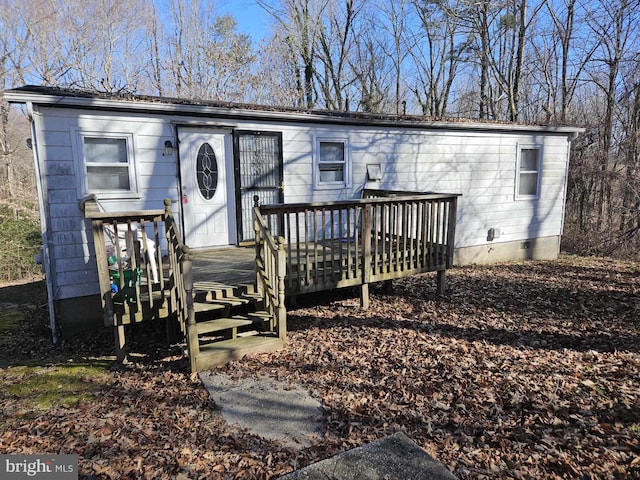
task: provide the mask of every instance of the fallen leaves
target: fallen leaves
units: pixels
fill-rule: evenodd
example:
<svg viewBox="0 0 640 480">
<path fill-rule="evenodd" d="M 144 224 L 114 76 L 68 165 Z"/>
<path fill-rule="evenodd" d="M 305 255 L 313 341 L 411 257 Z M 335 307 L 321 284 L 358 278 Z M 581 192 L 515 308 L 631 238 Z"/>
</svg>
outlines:
<svg viewBox="0 0 640 480">
<path fill-rule="evenodd" d="M 295 311 L 289 316 L 290 340 L 289 349 L 228 366 L 227 370 L 257 371 L 267 369 L 284 380 L 302 383 L 324 402 L 329 430 L 346 445 L 354 446 L 400 430 L 431 451 L 461 478 L 630 478 L 640 475 L 635 459 L 639 448 L 640 420 L 640 327 L 636 313 L 640 298 L 640 275 L 634 265 L 591 259 L 567 259 L 557 262 L 533 262 L 458 269 L 448 272 L 449 296 L 443 300 L 434 297 L 433 276 L 414 277 L 395 282 L 396 295 L 376 294 L 369 312 L 358 311 L 350 300 Z"/>
<path fill-rule="evenodd" d="M 253 375 L 268 376 L 290 385 L 302 385 L 323 403 L 326 432 L 323 441 L 305 450 L 289 449 L 226 424 L 197 379 L 187 373 L 188 364 L 144 334 L 137 341 L 147 350 L 140 363 L 112 373 L 90 400 L 28 415 L 4 389 L 0 394 L 0 453 L 78 453 L 82 478 L 269 479 L 401 430 L 463 479 L 494 478 L 535 479 L 640 478 L 640 306 L 640 266 L 607 260 L 574 258 L 553 262 L 531 262 L 455 269 L 447 273 L 448 296 L 436 298 L 434 275 L 417 276 L 394 282 L 395 296 L 374 289 L 371 310 L 360 311 L 354 299 L 339 299 L 327 305 L 290 310 L 288 347 L 271 354 L 251 356 L 221 369 L 237 378 Z M 112 348 L 109 335 L 106 340 L 71 341 L 56 358 L 72 353 L 103 354 Z M 20 351 L 37 350 L 38 339 L 23 344 Z M 0 368 L 0 380 L 6 385 L 9 370 Z"/>
</svg>

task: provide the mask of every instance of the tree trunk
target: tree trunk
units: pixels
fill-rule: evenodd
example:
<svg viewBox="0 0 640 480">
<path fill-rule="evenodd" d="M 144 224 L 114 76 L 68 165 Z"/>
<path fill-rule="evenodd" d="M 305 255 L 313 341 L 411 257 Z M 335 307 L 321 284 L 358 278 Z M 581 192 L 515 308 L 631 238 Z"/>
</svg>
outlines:
<svg viewBox="0 0 640 480">
<path fill-rule="evenodd" d="M 0 196 L 12 200 L 16 198 L 15 184 L 11 151 L 10 147 L 8 131 L 9 115 L 9 106 L 5 101 L 0 101 L 0 156 L 0 185 L 5 186 L 0 192 Z"/>
</svg>

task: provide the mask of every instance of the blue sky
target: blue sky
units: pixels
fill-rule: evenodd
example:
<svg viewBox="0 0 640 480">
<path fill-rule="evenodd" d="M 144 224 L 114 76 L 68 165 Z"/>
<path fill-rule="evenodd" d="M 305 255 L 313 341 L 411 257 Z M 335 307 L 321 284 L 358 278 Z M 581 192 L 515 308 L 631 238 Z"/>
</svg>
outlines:
<svg viewBox="0 0 640 480">
<path fill-rule="evenodd" d="M 271 19 L 265 11 L 253 0 L 219 0 L 218 6 L 220 14 L 229 14 L 233 16 L 238 24 L 238 31 L 249 34 L 255 42 L 258 42 L 267 35 Z"/>
</svg>

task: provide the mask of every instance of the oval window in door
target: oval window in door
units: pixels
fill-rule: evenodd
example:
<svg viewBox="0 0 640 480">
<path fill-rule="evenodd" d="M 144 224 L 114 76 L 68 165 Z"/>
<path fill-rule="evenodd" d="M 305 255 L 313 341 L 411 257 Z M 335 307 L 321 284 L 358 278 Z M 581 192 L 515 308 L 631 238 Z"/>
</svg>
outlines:
<svg viewBox="0 0 640 480">
<path fill-rule="evenodd" d="M 218 165 L 214 150 L 208 143 L 203 143 L 199 149 L 196 161 L 196 174 L 198 187 L 202 195 L 206 200 L 210 200 L 215 194 L 217 188 L 218 178 Z"/>
</svg>

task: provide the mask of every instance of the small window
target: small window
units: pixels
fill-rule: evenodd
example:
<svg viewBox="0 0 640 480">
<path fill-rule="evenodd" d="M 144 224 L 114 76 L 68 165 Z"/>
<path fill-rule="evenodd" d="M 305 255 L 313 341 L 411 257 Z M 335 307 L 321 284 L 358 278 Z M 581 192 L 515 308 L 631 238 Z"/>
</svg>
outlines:
<svg viewBox="0 0 640 480">
<path fill-rule="evenodd" d="M 112 135 L 79 133 L 82 156 L 81 164 L 83 168 L 84 178 L 82 190 L 84 194 L 91 193 L 135 193 L 136 189 L 132 160 L 132 140 L 130 135 Z"/>
<path fill-rule="evenodd" d="M 317 149 L 318 153 L 316 171 L 316 186 L 337 187 L 344 187 L 348 186 L 348 179 L 347 142 L 344 140 L 319 140 Z"/>
<path fill-rule="evenodd" d="M 518 170 L 516 186 L 516 198 L 531 198 L 539 196 L 540 181 L 541 161 L 540 148 L 521 148 L 519 152 Z"/>
</svg>

